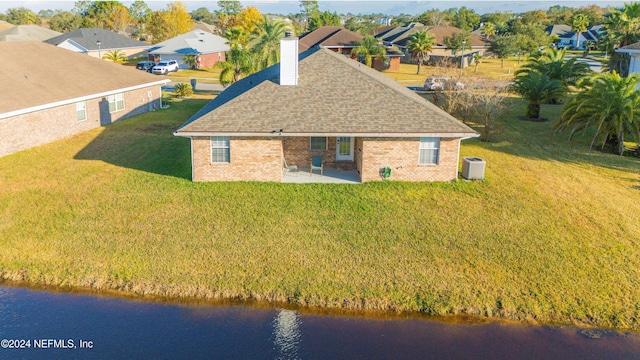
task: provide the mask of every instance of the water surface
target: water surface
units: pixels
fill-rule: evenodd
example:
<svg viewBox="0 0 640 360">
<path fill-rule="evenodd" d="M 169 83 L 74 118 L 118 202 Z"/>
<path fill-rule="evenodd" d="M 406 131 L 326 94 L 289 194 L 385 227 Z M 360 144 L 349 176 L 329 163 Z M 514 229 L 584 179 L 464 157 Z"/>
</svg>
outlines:
<svg viewBox="0 0 640 360">
<path fill-rule="evenodd" d="M 184 305 L 135 301 L 128 299 L 45 291 L 16 287 L 0 286 L 0 339 L 31 340 L 31 348 L 15 349 L 0 348 L 0 359 L 45 359 L 60 358 L 89 359 L 199 359 L 203 358 L 240 359 L 481 359 L 640 359 L 640 334 L 600 330 L 588 331 L 572 327 L 546 327 L 504 323 L 466 324 L 452 324 L 421 318 L 378 318 L 317 315 L 291 310 L 233 305 Z M 92 343 L 92 348 L 80 348 L 80 340 Z M 36 340 L 40 346 L 49 344 L 49 348 L 33 348 Z M 73 342 L 72 348 L 55 348 L 61 345 L 68 345 Z"/>
</svg>

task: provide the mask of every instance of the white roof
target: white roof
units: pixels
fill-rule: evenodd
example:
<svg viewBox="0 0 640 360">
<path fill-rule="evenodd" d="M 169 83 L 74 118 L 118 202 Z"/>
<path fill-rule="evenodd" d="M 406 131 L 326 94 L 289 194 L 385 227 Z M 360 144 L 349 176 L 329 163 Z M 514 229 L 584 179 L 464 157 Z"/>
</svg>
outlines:
<svg viewBox="0 0 640 360">
<path fill-rule="evenodd" d="M 151 48 L 149 54 L 168 55 L 174 54 L 185 55 L 194 55 L 205 54 L 229 51 L 230 47 L 226 44 L 227 40 L 219 36 L 200 30 L 195 30 L 157 44 Z"/>
</svg>

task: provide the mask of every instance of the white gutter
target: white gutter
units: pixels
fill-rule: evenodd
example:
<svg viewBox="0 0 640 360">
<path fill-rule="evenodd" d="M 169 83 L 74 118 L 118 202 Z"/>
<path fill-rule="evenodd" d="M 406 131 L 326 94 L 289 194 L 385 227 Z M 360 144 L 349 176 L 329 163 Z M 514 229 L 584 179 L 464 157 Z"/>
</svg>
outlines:
<svg viewBox="0 0 640 360">
<path fill-rule="evenodd" d="M 55 102 L 22 109 L 0 114 L 0 119 L 12 117 L 29 113 L 48 109 L 61 106 L 97 98 L 103 97 L 117 93 L 126 92 L 139 89 L 157 85 L 162 86 L 170 82 L 170 79 L 166 79 L 150 83 L 123 88 L 75 98 Z"/>
<path fill-rule="evenodd" d="M 191 137 L 225 136 L 265 137 L 345 137 L 389 137 L 393 138 L 408 137 L 447 137 L 467 139 L 481 136 L 477 133 L 473 134 L 467 133 L 341 133 L 337 132 L 329 133 L 294 133 L 288 132 L 280 134 L 278 131 L 266 133 L 256 132 L 218 132 L 190 131 L 182 132 L 178 130 L 174 132 L 174 136 Z"/>
</svg>

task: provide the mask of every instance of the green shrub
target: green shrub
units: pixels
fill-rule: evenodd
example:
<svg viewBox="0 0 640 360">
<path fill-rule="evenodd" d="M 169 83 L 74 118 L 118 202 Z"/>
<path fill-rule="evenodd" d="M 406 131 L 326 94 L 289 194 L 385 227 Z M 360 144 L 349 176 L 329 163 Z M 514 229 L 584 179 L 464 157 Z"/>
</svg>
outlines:
<svg viewBox="0 0 640 360">
<path fill-rule="evenodd" d="M 189 97 L 193 95 L 193 90 L 190 84 L 183 83 L 179 83 L 175 85 L 174 94 L 178 97 Z"/>
</svg>

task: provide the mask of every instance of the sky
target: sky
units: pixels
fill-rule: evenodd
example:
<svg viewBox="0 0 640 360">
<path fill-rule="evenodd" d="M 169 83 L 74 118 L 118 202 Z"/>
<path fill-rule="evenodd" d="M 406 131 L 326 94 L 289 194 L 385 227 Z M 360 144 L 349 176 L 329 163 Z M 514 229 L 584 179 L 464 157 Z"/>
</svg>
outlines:
<svg viewBox="0 0 640 360">
<path fill-rule="evenodd" d="M 562 5 L 574 7 L 586 6 L 594 3 L 602 7 L 610 6 L 619 7 L 624 6 L 624 1 L 599 1 L 567 0 L 559 1 L 515 0 L 489 0 L 439 1 L 400 1 L 366 0 L 350 0 L 328 1 L 319 0 L 319 4 L 322 11 L 326 10 L 343 14 L 349 13 L 356 14 L 362 14 L 381 13 L 389 15 L 396 15 L 401 13 L 417 15 L 434 8 L 442 10 L 453 7 L 460 7 L 465 6 L 472 9 L 481 14 L 499 11 L 517 13 L 539 9 L 545 10 L 554 5 Z M 12 0 L 0 0 L 0 12 L 5 14 L 8 8 L 24 7 L 35 12 L 51 9 L 72 10 L 75 1 L 39 0 L 16 1 Z M 300 12 L 299 1 L 261 0 L 241 1 L 244 6 L 255 6 L 263 13 L 286 14 Z M 204 1 L 192 0 L 182 0 L 190 12 L 203 6 L 212 11 L 217 9 L 217 0 Z M 152 10 L 160 10 L 165 8 L 169 1 L 159 0 L 145 1 Z M 120 1 L 127 6 L 133 1 Z"/>
</svg>

